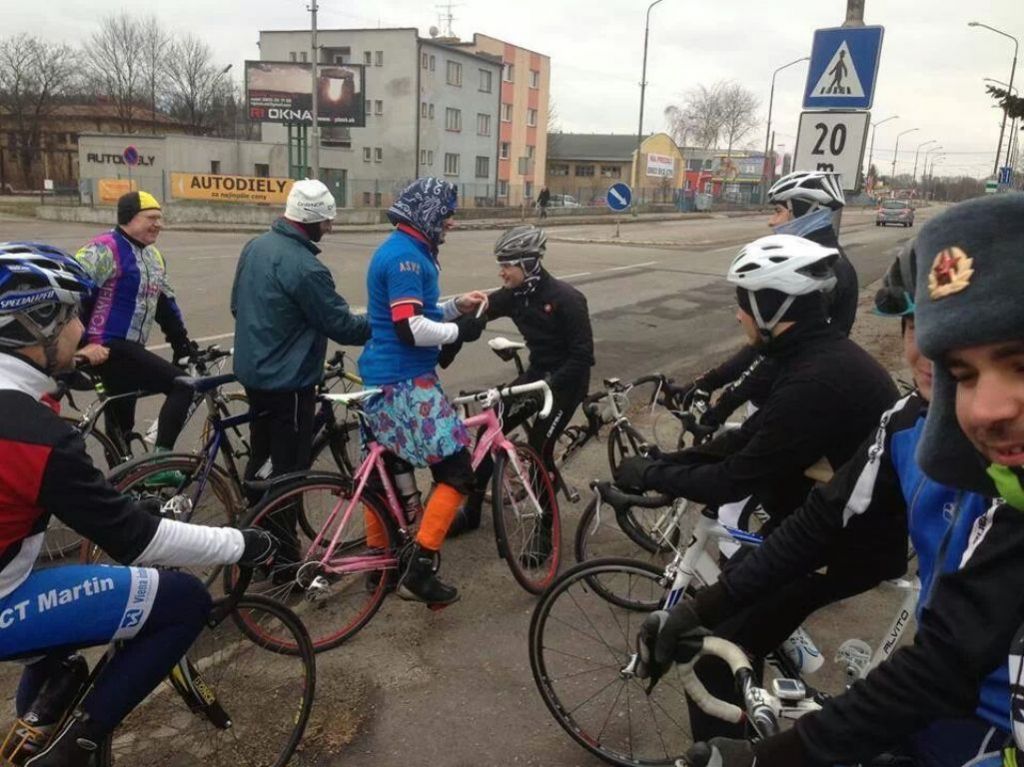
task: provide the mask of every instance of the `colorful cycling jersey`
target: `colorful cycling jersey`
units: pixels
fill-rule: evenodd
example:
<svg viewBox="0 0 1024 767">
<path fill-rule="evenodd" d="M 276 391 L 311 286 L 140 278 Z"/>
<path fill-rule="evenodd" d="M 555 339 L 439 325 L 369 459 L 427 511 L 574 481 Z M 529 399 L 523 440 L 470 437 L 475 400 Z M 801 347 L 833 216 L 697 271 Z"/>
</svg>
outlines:
<svg viewBox="0 0 1024 767">
<path fill-rule="evenodd" d="M 427 244 L 402 231 L 394 231 L 373 255 L 367 274 L 368 312 L 372 335 L 359 359 L 359 373 L 367 385 L 392 384 L 413 379 L 433 372 L 438 360 L 439 348 L 435 346 L 413 347 L 399 339 L 394 326 L 392 308 L 405 303 L 418 307 L 424 317 L 435 322 L 444 321 L 444 313 L 439 303 L 439 267 Z"/>
<path fill-rule="evenodd" d="M 85 339 L 92 343 L 103 343 L 111 339 L 124 339 L 146 344 L 154 321 L 159 322 L 169 340 L 185 330 L 183 319 L 166 276 L 166 266 L 162 256 L 154 245 L 143 246 L 126 236 L 119 227 L 95 238 L 76 253 L 75 257 L 98 286 L 86 309 L 88 319 Z"/>
</svg>

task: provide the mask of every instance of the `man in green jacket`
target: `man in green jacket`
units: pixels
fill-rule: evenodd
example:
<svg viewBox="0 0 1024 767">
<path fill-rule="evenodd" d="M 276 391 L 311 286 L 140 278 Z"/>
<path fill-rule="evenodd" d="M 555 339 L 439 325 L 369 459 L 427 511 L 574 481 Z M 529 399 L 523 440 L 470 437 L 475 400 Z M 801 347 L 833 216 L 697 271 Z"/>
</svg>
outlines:
<svg viewBox="0 0 1024 767">
<path fill-rule="evenodd" d="M 362 346 L 371 336 L 366 317 L 353 315 L 345 299 L 336 292 L 334 280 L 328 268 L 316 257 L 321 251 L 316 244 L 331 228 L 336 212 L 335 198 L 321 181 L 307 179 L 295 182 L 290 192 L 284 216 L 273 223 L 270 231 L 248 242 L 241 253 L 232 289 L 231 310 L 236 320 L 234 372 L 245 388 L 255 418 L 251 428 L 251 455 L 246 475 L 251 480 L 270 457 L 274 476 L 307 468 L 311 460 L 312 431 L 316 404 L 316 386 L 322 378 L 328 339 L 344 345 Z M 288 540 L 283 541 L 282 554 L 287 560 Z"/>
</svg>

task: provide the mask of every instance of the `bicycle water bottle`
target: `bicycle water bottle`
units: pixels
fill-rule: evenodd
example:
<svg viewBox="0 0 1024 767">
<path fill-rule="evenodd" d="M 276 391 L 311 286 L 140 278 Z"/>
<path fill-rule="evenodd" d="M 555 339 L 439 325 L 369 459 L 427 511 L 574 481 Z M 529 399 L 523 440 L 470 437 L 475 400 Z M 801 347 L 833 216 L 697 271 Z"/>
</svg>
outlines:
<svg viewBox="0 0 1024 767">
<path fill-rule="evenodd" d="M 416 520 L 422 511 L 422 502 L 420 493 L 417 486 L 414 467 L 407 462 L 403 461 L 392 466 L 392 475 L 397 493 L 410 523 Z"/>
<path fill-rule="evenodd" d="M 781 645 L 780 649 L 800 672 L 806 674 L 813 673 L 822 667 L 824 659 L 820 651 L 816 646 L 811 638 L 802 627 L 798 627 Z"/>
<path fill-rule="evenodd" d="M 82 655 L 75 653 L 62 660 L 59 665 L 45 682 L 28 710 L 15 726 L 15 730 L 19 736 L 24 736 L 23 753 L 27 754 L 36 752 L 45 746 L 59 722 L 63 719 L 68 709 L 87 681 L 89 676 L 88 664 Z"/>
</svg>

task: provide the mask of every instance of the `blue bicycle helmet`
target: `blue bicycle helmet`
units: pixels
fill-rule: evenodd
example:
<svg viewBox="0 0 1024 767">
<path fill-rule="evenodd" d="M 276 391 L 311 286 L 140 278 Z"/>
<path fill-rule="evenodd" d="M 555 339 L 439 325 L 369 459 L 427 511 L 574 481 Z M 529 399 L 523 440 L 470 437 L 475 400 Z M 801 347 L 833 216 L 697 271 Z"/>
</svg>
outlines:
<svg viewBox="0 0 1024 767">
<path fill-rule="evenodd" d="M 65 252 L 50 245 L 28 242 L 0 242 L 0 347 L 12 349 L 40 344 L 45 346 L 55 340 L 67 323 L 77 315 L 82 299 L 93 290 L 94 284 L 79 264 Z"/>
</svg>

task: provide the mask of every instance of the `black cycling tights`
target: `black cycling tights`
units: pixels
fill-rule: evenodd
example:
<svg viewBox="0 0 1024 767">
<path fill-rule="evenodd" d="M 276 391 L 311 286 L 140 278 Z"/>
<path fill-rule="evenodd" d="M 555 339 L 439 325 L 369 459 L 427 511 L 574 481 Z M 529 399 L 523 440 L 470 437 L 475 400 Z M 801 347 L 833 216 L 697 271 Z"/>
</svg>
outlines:
<svg viewBox="0 0 1024 767">
<path fill-rule="evenodd" d="M 168 450 L 172 448 L 186 421 L 194 392 L 190 387 L 175 383 L 175 379 L 187 375 L 181 369 L 146 349 L 139 343 L 123 340 L 110 340 L 105 344 L 111 352 L 107 362 L 97 368 L 108 395 L 140 391 L 167 394 L 159 415 L 156 446 Z M 107 431 L 126 435 L 134 430 L 136 398 L 127 397 L 110 403 L 104 410 Z"/>
</svg>

